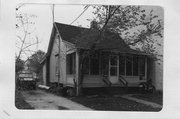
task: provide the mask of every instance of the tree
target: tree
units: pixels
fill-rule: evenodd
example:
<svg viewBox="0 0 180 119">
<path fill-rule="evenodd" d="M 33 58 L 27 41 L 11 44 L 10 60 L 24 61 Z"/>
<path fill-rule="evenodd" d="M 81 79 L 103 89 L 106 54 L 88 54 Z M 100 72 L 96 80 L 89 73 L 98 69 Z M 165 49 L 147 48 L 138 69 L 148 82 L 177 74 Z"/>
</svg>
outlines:
<svg viewBox="0 0 180 119">
<path fill-rule="evenodd" d="M 29 49 L 33 46 L 38 44 L 39 43 L 37 35 L 36 36 L 32 35 L 36 29 L 34 27 L 35 22 L 34 19 L 38 16 L 31 14 L 24 13 L 19 9 L 23 8 L 21 7 L 26 5 L 24 4 L 19 4 L 16 8 L 16 40 L 16 54 L 15 52 L 16 58 L 15 70 L 16 74 L 15 79 L 16 85 L 16 89 L 18 86 L 17 82 L 18 72 L 22 70 L 23 70 L 24 65 L 27 60 L 25 61 L 21 60 L 23 59 L 22 54 L 26 55 L 26 57 L 29 57 L 29 54 L 32 54 L 32 52 L 36 52 L 31 49 Z"/>
<path fill-rule="evenodd" d="M 33 14 L 31 14 L 25 13 L 20 10 L 24 5 L 25 7 L 25 4 L 19 4 L 16 8 L 16 35 L 17 39 L 16 40 L 16 53 L 17 61 L 19 61 L 17 60 L 21 58 L 22 54 L 25 55 L 27 56 L 25 57 L 29 57 L 29 54 L 33 54 L 31 53 L 36 51 L 32 50 L 32 46 L 34 46 L 38 44 L 39 43 L 39 39 L 38 39 L 37 35 L 33 34 L 35 32 L 36 28 L 34 28 L 35 22 L 34 20 L 37 16 Z"/>
<path fill-rule="evenodd" d="M 153 9 L 149 10 L 146 10 L 146 8 L 142 6 L 120 6 L 117 10 L 117 6 L 110 6 L 105 5 L 101 6 L 93 6 L 95 10 L 94 14 L 96 15 L 96 21 L 98 21 L 99 26 L 104 26 L 100 28 L 105 27 L 110 30 L 117 33 L 122 37 L 123 37 L 128 46 L 135 46 L 139 48 L 140 48 L 140 50 L 153 55 L 156 57 L 159 56 L 156 51 L 156 47 L 158 46 L 162 46 L 163 28 L 163 20 L 153 13 Z M 116 11 L 115 11 L 113 15 L 112 13 L 116 8 Z M 111 17 L 108 21 L 109 16 L 111 16 Z"/>
<path fill-rule="evenodd" d="M 153 10 L 151 10 L 148 14 L 146 10 L 139 6 L 109 6 L 105 5 L 101 6 L 94 5 L 96 6 L 91 6 L 95 9 L 94 14 L 96 15 L 96 19 L 92 22 L 94 24 L 91 24 L 92 28 L 96 32 L 87 33 L 90 31 L 83 31 L 80 37 L 76 38 L 78 39 L 83 38 L 81 39 L 86 39 L 90 38 L 94 36 L 95 40 L 91 43 L 86 46 L 90 46 L 90 50 L 86 51 L 80 51 L 80 55 L 81 55 L 79 63 L 80 63 L 79 70 L 79 84 L 78 82 L 77 87 L 78 91 L 77 94 L 79 94 L 83 80 L 83 65 L 86 57 L 90 56 L 92 54 L 96 51 L 96 44 L 101 40 L 103 40 L 104 34 L 106 31 L 110 31 L 116 33 L 117 33 L 122 37 L 124 37 L 125 42 L 130 46 L 140 46 L 140 50 L 150 53 L 154 55 L 157 55 L 155 51 L 156 45 L 156 44 L 160 45 L 154 37 L 162 37 L 163 31 L 162 33 L 163 27 L 163 23 L 161 19 L 156 19 L 159 17 L 155 15 L 153 15 Z"/>
<path fill-rule="evenodd" d="M 18 60 L 16 56 L 16 63 L 15 61 L 16 65 L 15 63 L 15 69 L 16 73 L 17 73 L 23 70 L 24 68 L 24 64 L 25 62 L 23 60 L 19 59 Z"/>
<path fill-rule="evenodd" d="M 75 84 L 77 91 L 77 95 L 80 95 L 81 91 L 82 83 L 84 78 L 82 77 L 84 76 L 83 71 L 83 65 L 85 61 L 86 57 L 90 56 L 91 55 L 96 52 L 96 45 L 99 41 L 103 39 L 103 34 L 106 30 L 106 27 L 108 23 L 111 18 L 119 8 L 121 6 L 115 6 L 115 8 L 110 12 L 107 15 L 105 22 L 102 26 L 101 24 L 102 27 L 101 27 L 98 25 L 96 20 L 92 21 L 91 28 L 92 30 L 91 31 L 87 30 L 82 31 L 81 35 L 80 36 L 75 38 L 75 40 L 81 39 L 85 40 L 86 39 L 91 39 L 95 40 L 93 42 L 89 42 L 89 44 L 88 45 L 90 50 L 80 50 L 79 52 L 80 56 L 79 61 L 79 72 L 78 70 L 79 80 L 78 78 L 79 82 L 77 83 L 78 82 L 74 82 L 78 84 Z M 78 45 L 78 42 L 76 42 L 76 45 Z"/>
<path fill-rule="evenodd" d="M 41 62 L 45 55 L 45 52 L 44 52 L 40 50 L 39 50 L 33 54 L 29 57 L 27 61 L 27 65 L 30 71 L 31 70 L 32 72 L 36 72 L 34 73 L 39 74 L 41 70 L 41 66 L 40 62 Z"/>
</svg>

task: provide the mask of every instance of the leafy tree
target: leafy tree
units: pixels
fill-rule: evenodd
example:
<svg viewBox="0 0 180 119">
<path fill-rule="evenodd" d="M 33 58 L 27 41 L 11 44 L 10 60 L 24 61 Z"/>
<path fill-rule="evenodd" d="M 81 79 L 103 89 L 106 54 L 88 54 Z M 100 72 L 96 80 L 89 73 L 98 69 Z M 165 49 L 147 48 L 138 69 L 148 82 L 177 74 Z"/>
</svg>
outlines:
<svg viewBox="0 0 180 119">
<path fill-rule="evenodd" d="M 36 73 L 37 74 L 39 74 L 41 70 L 41 64 L 40 63 L 45 55 L 45 52 L 44 52 L 40 50 L 39 50 L 33 54 L 29 57 L 27 61 L 27 65 L 29 69 L 30 70 Z"/>
<path fill-rule="evenodd" d="M 163 20 L 153 13 L 153 9 L 149 11 L 147 11 L 145 7 L 141 6 L 119 6 L 117 10 L 117 6 L 108 6 L 104 5 L 102 6 L 92 6 L 95 10 L 94 14 L 96 15 L 96 18 L 99 26 L 101 26 L 101 29 L 105 28 L 117 33 L 122 37 L 123 37 L 126 43 L 130 46 L 136 46 L 140 47 L 140 50 L 154 55 L 157 56 L 155 57 L 159 56 L 156 51 L 156 47 L 158 46 L 162 46 L 163 28 Z M 113 11 L 116 9 L 115 13 Z M 109 21 L 108 19 L 110 17 Z M 107 19 L 108 20 L 108 24 L 107 21 Z"/>
<path fill-rule="evenodd" d="M 92 30 L 93 29 L 91 33 L 87 33 L 90 31 L 83 31 L 80 37 L 77 37 L 77 39 L 83 38 L 82 39 L 89 39 L 95 38 L 95 40 L 91 43 L 86 46 L 90 46 L 90 50 L 86 51 L 81 51 L 80 64 L 79 71 L 80 69 L 79 76 L 79 81 L 81 81 L 77 85 L 80 91 L 83 80 L 83 64 L 85 60 L 86 57 L 94 53 L 96 48 L 96 43 L 97 45 L 100 40 L 103 40 L 106 31 L 110 31 L 116 33 L 117 33 L 122 37 L 123 37 L 127 45 L 137 47 L 138 45 L 139 50 L 143 51 L 147 53 L 150 53 L 156 56 L 158 55 L 155 49 L 157 45 L 161 46 L 162 44 L 159 43 L 156 38 L 160 36 L 160 40 L 162 40 L 163 34 L 163 23 L 162 19 L 159 19 L 157 15 L 153 15 L 153 10 L 152 10 L 148 13 L 143 7 L 137 6 L 106 6 L 108 5 L 99 6 L 95 5 L 91 7 L 93 7 L 95 11 L 93 12 L 96 16 L 91 25 Z"/>
<path fill-rule="evenodd" d="M 16 62 L 15 67 L 15 72 L 17 73 L 23 70 L 24 68 L 24 64 L 25 62 L 23 60 L 19 59 L 18 60 L 16 56 L 16 60 L 15 64 Z"/>
</svg>

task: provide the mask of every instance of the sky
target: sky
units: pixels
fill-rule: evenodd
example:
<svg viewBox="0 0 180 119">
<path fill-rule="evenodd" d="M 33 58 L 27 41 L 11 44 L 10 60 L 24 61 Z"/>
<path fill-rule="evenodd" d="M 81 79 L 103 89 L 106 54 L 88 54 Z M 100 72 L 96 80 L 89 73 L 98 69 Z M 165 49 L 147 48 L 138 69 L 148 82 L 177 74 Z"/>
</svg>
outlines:
<svg viewBox="0 0 180 119">
<path fill-rule="evenodd" d="M 19 9 L 21 12 L 29 14 L 33 14 L 37 16 L 37 18 L 35 18 L 35 24 L 33 27 L 37 28 L 36 29 L 33 33 L 34 36 L 35 34 L 38 38 L 40 42 L 39 44 L 33 47 L 29 47 L 33 50 L 35 50 L 39 49 L 45 52 L 47 52 L 48 45 L 51 33 L 53 22 L 52 5 L 48 4 L 23 4 Z M 85 5 L 60 5 L 56 4 L 54 7 L 54 21 L 57 22 L 67 24 L 69 24 L 77 18 L 84 9 Z M 72 25 L 79 26 L 77 25 L 81 25 L 83 27 L 89 27 L 91 22 L 86 19 L 92 19 L 95 17 L 92 12 L 93 12 L 93 8 L 91 7 L 89 7 L 84 13 L 84 14 L 75 21 Z M 161 18 L 163 18 L 163 9 L 159 8 L 161 7 L 154 6 L 146 7 L 147 6 L 143 7 L 146 8 L 148 12 L 148 10 L 154 9 L 155 12 L 154 13 L 158 15 Z M 27 58 L 27 55 L 23 54 L 22 55 L 22 59 L 26 60 L 25 59 Z M 20 51 L 17 48 L 16 47 L 16 52 Z"/>
<path fill-rule="evenodd" d="M 33 14 L 37 16 L 35 19 L 35 23 L 34 27 L 37 29 L 33 32 L 33 35 L 37 35 L 40 42 L 38 45 L 38 49 L 40 49 L 45 52 L 47 51 L 49 41 L 51 33 L 53 23 L 52 6 L 52 5 L 27 4 L 22 5 L 19 10 L 23 13 Z M 68 24 L 72 23 L 80 14 L 84 9 L 85 6 L 81 5 L 55 5 L 54 8 L 54 21 L 57 22 L 61 23 Z M 83 27 L 89 27 L 90 23 L 91 22 L 86 19 L 91 19 L 95 16 L 92 14 L 92 10 L 93 11 L 91 7 L 89 7 L 82 16 L 77 19 L 72 25 L 79 26 L 77 25 L 81 25 Z M 30 47 L 31 49 L 36 50 L 37 50 L 37 46 L 33 46 L 35 47 Z M 25 59 L 26 59 L 27 56 L 24 54 L 22 54 L 22 58 Z M 20 51 L 17 48 L 16 47 L 16 52 Z M 21 34 L 22 36 L 24 35 L 22 34 Z"/>
</svg>

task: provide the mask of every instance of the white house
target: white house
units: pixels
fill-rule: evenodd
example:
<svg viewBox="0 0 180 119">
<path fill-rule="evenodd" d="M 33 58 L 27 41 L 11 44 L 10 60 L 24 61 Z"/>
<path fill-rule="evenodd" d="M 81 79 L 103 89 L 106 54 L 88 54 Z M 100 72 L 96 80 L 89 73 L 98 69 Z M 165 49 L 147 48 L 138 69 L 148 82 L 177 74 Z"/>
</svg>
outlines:
<svg viewBox="0 0 180 119">
<path fill-rule="evenodd" d="M 117 34 L 107 31 L 104 32 L 102 40 L 99 40 L 96 44 L 94 54 L 88 55 L 84 60 L 82 64 L 82 70 L 80 70 L 80 61 L 83 57 L 82 53 L 89 50 L 93 42 L 95 42 L 98 37 L 98 32 L 97 30 L 73 26 L 59 23 L 55 23 L 54 27 L 53 27 L 48 49 L 46 56 L 42 62 L 43 66 L 43 85 L 59 84 L 63 87 L 76 87 L 78 90 L 78 85 L 80 85 L 80 81 L 83 88 L 90 87 L 107 87 L 110 83 L 112 87 L 121 87 L 125 86 L 132 87 L 138 87 L 141 82 L 145 82 L 152 77 L 153 83 L 157 83 L 159 84 L 154 84 L 158 90 L 162 90 L 162 80 L 158 81 L 159 80 L 156 76 L 156 73 L 158 73 L 155 68 L 155 63 L 151 59 L 149 55 L 143 52 L 138 51 L 134 50 L 127 46 L 122 38 Z M 83 75 L 83 81 L 80 77 L 80 71 Z M 86 36 L 82 35 L 86 33 Z"/>
</svg>

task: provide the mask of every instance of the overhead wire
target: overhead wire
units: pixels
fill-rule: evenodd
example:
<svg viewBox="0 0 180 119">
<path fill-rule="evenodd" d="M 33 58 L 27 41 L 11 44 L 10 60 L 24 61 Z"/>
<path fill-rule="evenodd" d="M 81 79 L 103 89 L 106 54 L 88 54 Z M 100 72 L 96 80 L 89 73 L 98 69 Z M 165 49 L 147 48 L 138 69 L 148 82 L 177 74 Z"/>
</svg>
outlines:
<svg viewBox="0 0 180 119">
<path fill-rule="evenodd" d="M 84 12 L 88 9 L 90 5 L 86 5 L 84 11 L 83 9 L 83 13 L 82 11 L 77 18 L 70 23 L 71 26 L 77 19 L 78 19 L 82 16 Z"/>
</svg>

